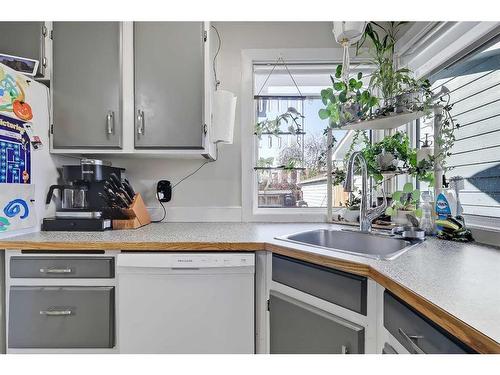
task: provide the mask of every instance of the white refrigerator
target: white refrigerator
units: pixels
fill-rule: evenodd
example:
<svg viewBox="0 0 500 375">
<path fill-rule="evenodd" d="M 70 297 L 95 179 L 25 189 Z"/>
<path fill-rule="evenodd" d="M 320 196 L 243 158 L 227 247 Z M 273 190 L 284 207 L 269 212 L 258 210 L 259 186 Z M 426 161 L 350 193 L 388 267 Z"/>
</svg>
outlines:
<svg viewBox="0 0 500 375">
<path fill-rule="evenodd" d="M 0 238 L 3 238 L 39 230 L 42 218 L 53 213 L 54 208 L 45 206 L 44 200 L 47 187 L 56 183 L 58 178 L 57 167 L 61 163 L 61 158 L 51 156 L 49 148 L 50 109 L 50 92 L 48 87 L 30 77 L 15 71 L 6 65 L 0 64 Z"/>
</svg>

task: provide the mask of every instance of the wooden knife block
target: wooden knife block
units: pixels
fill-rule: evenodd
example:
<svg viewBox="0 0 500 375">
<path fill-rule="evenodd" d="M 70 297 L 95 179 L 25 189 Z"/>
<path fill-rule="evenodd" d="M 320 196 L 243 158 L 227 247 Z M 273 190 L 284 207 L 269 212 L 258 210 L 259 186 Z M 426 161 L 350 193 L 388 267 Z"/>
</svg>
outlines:
<svg viewBox="0 0 500 375">
<path fill-rule="evenodd" d="M 151 219 L 150 215 L 140 194 L 136 194 L 133 199 L 133 201 L 129 208 L 121 210 L 130 219 L 118 220 L 112 220 L 112 229 L 135 229 L 146 225 L 151 223 Z"/>
</svg>

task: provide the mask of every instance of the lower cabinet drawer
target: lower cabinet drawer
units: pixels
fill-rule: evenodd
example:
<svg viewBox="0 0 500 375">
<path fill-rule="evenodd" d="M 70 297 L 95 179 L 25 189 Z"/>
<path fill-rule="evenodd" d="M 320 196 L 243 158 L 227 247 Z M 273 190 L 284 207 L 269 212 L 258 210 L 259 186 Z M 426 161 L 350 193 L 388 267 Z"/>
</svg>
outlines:
<svg viewBox="0 0 500 375">
<path fill-rule="evenodd" d="M 114 278 L 114 257 L 84 257 L 38 256 L 34 257 L 28 256 L 20 256 L 10 258 L 10 277 L 13 278 Z"/>
<path fill-rule="evenodd" d="M 348 273 L 309 263 L 279 255 L 273 253 L 272 264 L 272 279 L 280 283 L 299 290 L 364 315 L 367 315 L 367 278 L 362 276 L 354 275 Z"/>
<path fill-rule="evenodd" d="M 474 351 L 426 318 L 395 296 L 386 290 L 384 293 L 384 326 L 410 353 L 417 354 L 457 354 L 474 353 Z"/>
<path fill-rule="evenodd" d="M 8 348 L 112 348 L 114 344 L 114 287 L 48 287 L 14 286 L 10 288 L 9 301 Z"/>
<path fill-rule="evenodd" d="M 273 291 L 270 297 L 269 305 L 270 317 L 270 353 L 275 354 L 359 354 L 364 353 L 364 328 L 330 313 L 295 299 Z"/>
</svg>

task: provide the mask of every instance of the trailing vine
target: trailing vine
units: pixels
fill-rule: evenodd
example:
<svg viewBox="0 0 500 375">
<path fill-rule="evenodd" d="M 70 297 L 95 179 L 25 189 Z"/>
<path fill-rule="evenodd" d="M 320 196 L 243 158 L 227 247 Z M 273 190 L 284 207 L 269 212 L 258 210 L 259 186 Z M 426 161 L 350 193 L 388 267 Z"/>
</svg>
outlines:
<svg viewBox="0 0 500 375">
<path fill-rule="evenodd" d="M 440 129 L 441 137 L 435 141 L 440 149 L 440 153 L 437 155 L 433 155 L 437 163 L 440 163 L 444 171 L 450 170 L 452 168 L 446 166 L 446 158 L 451 156 L 451 151 L 454 145 L 456 138 L 454 134 L 455 129 L 459 128 L 459 124 L 456 124 L 450 112 L 451 112 L 453 105 L 450 104 L 450 96 L 451 95 L 447 94 L 447 99 L 440 98 L 440 102 L 444 103 L 442 117 L 440 123 Z"/>
</svg>

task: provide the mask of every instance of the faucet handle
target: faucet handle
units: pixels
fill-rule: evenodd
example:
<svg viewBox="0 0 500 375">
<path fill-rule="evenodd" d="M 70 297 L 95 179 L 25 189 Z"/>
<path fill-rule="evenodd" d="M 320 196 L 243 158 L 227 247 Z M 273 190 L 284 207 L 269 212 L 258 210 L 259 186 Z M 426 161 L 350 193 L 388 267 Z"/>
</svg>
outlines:
<svg viewBox="0 0 500 375">
<path fill-rule="evenodd" d="M 371 208 L 370 207 L 367 211 L 367 216 L 372 220 L 376 219 L 378 217 L 383 214 L 383 213 L 387 207 L 387 198 L 384 189 L 382 185 L 381 189 L 383 200 L 381 205 Z M 371 191 L 369 195 L 372 195 Z"/>
</svg>

